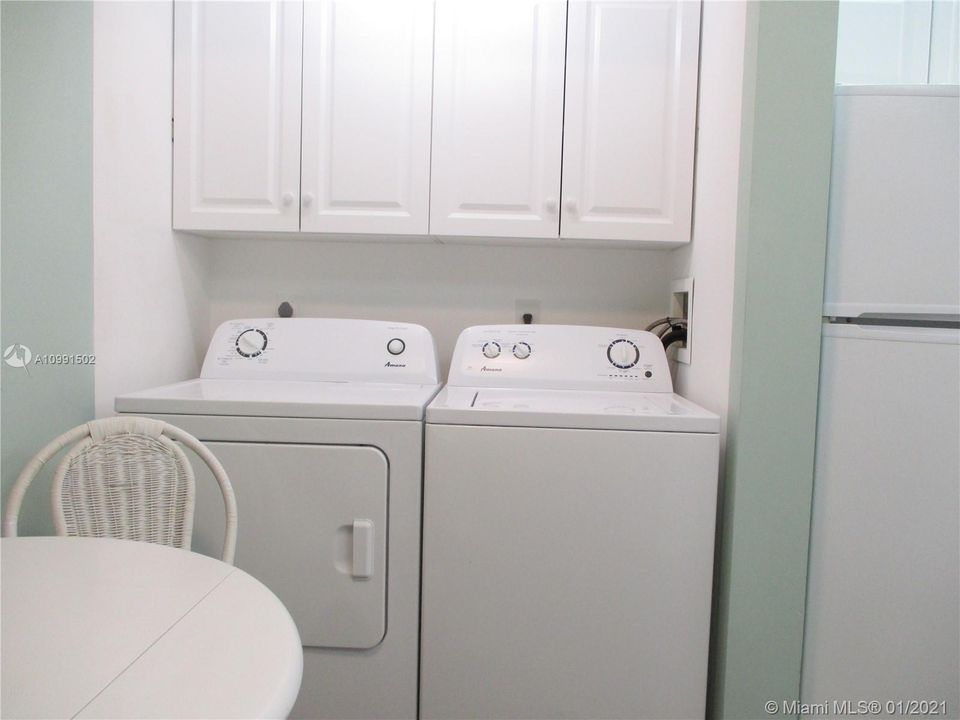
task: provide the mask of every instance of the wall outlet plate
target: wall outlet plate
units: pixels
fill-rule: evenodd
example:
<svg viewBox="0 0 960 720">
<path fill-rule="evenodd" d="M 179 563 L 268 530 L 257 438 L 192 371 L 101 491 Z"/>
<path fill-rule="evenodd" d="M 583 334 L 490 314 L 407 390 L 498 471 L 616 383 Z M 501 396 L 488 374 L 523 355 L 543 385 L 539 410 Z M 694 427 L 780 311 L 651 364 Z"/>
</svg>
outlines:
<svg viewBox="0 0 960 720">
<path fill-rule="evenodd" d="M 690 365 L 693 333 L 693 319 L 694 281 L 692 277 L 673 280 L 670 285 L 671 295 L 669 316 L 675 318 L 681 318 L 687 320 L 687 340 L 682 346 L 676 346 L 675 357 L 677 362 Z"/>
</svg>

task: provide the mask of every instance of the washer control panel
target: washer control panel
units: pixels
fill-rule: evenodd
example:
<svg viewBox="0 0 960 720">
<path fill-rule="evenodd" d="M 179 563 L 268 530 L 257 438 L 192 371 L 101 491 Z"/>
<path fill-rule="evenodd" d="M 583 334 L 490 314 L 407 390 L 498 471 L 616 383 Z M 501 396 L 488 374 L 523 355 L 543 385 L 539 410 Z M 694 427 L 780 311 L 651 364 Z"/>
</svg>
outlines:
<svg viewBox="0 0 960 720">
<path fill-rule="evenodd" d="M 326 381 L 437 384 L 439 375 L 434 340 L 427 329 L 419 325 L 374 321 L 313 318 L 261 318 L 231 320 L 220 325 L 214 333 L 203 364 L 201 378 Z"/>
<path fill-rule="evenodd" d="M 454 351 L 448 383 L 453 386 L 512 387 L 566 389 L 627 390 L 642 392 L 673 392 L 673 387 L 665 352 L 659 337 L 651 333 L 639 330 L 581 326 L 539 325 L 472 326 L 461 333 Z"/>
</svg>

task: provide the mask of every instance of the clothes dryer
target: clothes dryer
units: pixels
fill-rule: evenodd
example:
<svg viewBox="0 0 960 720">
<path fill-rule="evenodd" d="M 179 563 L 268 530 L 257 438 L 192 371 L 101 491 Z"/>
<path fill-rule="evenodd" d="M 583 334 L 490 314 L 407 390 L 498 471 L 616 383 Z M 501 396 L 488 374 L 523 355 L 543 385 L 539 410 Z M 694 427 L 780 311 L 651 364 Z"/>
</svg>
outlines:
<svg viewBox="0 0 960 720">
<path fill-rule="evenodd" d="M 236 493 L 239 514 L 236 564 L 266 584 L 290 610 L 304 643 L 304 670 L 300 696 L 291 716 L 305 718 L 415 718 L 417 713 L 418 625 L 423 425 L 424 408 L 439 388 L 434 340 L 425 328 L 405 323 L 299 318 L 295 319 L 241 319 L 223 323 L 213 335 L 199 379 L 117 397 L 116 411 L 159 418 L 187 430 L 206 444 L 223 463 Z M 225 527 L 217 483 L 197 464 L 193 550 L 219 557 Z"/>
</svg>

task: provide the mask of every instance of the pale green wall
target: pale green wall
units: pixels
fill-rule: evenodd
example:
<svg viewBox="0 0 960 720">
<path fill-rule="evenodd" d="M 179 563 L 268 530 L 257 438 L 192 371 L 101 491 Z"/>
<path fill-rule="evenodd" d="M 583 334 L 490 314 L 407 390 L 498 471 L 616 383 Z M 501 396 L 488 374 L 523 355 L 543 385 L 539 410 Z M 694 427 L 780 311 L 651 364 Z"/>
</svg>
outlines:
<svg viewBox="0 0 960 720">
<path fill-rule="evenodd" d="M 93 353 L 92 135 L 92 4 L 85 2 L 4 2 L 0 3 L 0 170 L 2 177 L 0 280 L 3 349 L 18 341 L 37 353 Z M 29 366 L 29 372 L 0 363 L 0 415 L 2 491 L 4 497 L 23 465 L 40 447 L 63 431 L 93 417 L 93 366 Z M 20 533 L 49 533 L 48 483 L 32 487 L 21 515 Z"/>
<path fill-rule="evenodd" d="M 727 475 L 721 517 L 720 570 L 714 644 L 711 704 L 714 718 L 765 718 L 764 702 L 799 698 L 819 367 L 821 313 L 830 168 L 837 17 L 836 2 L 756 2 L 749 7 L 740 204 L 738 230 Z"/>
</svg>

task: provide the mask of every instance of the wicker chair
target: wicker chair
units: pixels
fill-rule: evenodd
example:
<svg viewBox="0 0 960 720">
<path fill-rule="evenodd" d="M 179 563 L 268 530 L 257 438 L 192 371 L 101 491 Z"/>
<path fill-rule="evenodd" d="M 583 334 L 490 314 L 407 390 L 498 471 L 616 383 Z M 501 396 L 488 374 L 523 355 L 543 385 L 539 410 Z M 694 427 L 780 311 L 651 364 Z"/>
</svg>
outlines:
<svg viewBox="0 0 960 720">
<path fill-rule="evenodd" d="M 236 543 L 237 513 L 233 489 L 221 464 L 211 452 L 193 436 L 163 421 L 137 417 L 113 417 L 89 422 L 63 434 L 44 447 L 24 468 L 10 491 L 3 519 L 3 535 L 16 537 L 19 511 L 27 489 L 42 467 L 62 449 L 73 445 L 54 472 L 51 501 L 56 534 L 60 536 L 106 537 L 150 542 L 190 550 L 195 499 L 195 482 L 193 470 L 179 443 L 196 453 L 206 464 L 219 484 L 225 505 L 226 525 L 222 556 L 224 562 L 233 564 Z"/>
</svg>

